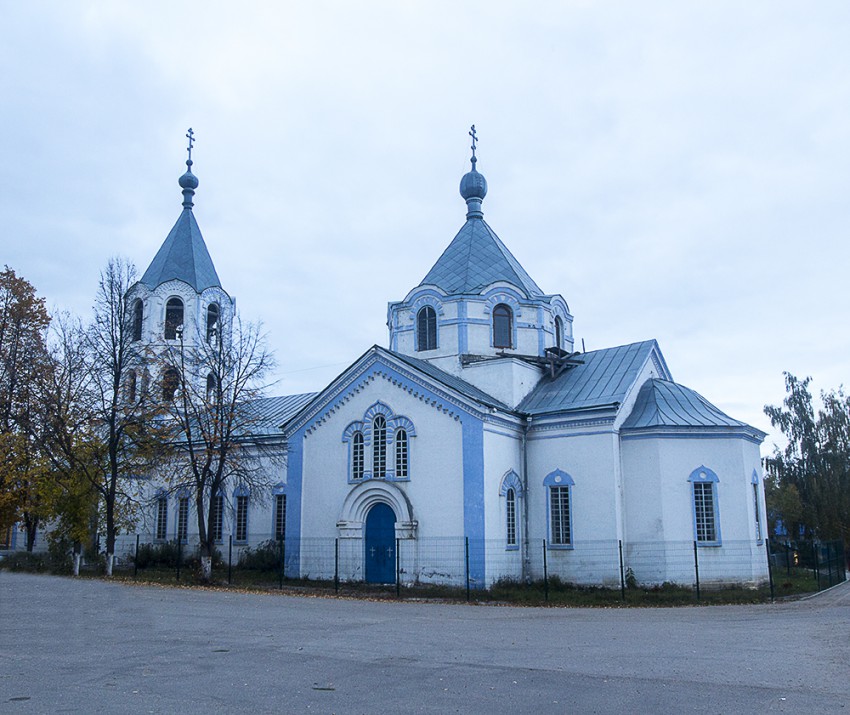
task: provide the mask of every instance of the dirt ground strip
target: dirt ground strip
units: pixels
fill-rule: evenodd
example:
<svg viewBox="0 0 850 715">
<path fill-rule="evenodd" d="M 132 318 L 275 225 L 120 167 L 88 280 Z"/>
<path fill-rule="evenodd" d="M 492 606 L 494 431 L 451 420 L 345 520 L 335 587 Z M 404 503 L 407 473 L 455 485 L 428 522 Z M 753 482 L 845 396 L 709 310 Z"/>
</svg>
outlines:
<svg viewBox="0 0 850 715">
<path fill-rule="evenodd" d="M 132 585 L 36 575 L 0 572 L 0 713 L 215 713 L 224 711 L 262 713 L 497 713 L 626 712 L 797 713 L 850 712 L 850 584 L 846 583 L 805 600 L 771 605 L 639 609 L 529 608 L 345 600 Z"/>
</svg>

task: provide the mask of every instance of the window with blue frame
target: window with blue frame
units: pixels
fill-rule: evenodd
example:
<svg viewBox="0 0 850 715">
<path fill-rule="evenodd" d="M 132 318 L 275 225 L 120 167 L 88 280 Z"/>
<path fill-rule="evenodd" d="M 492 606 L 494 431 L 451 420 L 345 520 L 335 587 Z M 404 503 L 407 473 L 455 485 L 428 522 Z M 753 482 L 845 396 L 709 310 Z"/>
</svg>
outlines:
<svg viewBox="0 0 850 715">
<path fill-rule="evenodd" d="M 364 437 L 362 432 L 358 431 L 354 433 L 352 444 L 352 458 L 351 476 L 353 480 L 362 480 L 364 475 L 365 463 L 365 456 Z"/>
<path fill-rule="evenodd" d="M 572 548 L 574 539 L 572 519 L 572 495 L 571 490 L 574 485 L 572 477 L 561 470 L 555 470 L 544 479 L 544 485 L 547 489 L 547 510 L 549 538 L 549 547 Z"/>
<path fill-rule="evenodd" d="M 720 545 L 719 514 L 717 496 L 717 486 L 719 479 L 713 471 L 702 466 L 692 472 L 689 479 L 692 485 L 692 504 L 694 524 L 694 537 L 697 545 Z"/>
<path fill-rule="evenodd" d="M 179 497 L 178 510 L 177 535 L 179 540 L 184 541 L 187 539 L 188 531 L 189 499 L 189 497 Z"/>
<path fill-rule="evenodd" d="M 506 542 L 507 546 L 517 546 L 516 499 L 516 494 L 514 488 L 508 488 L 506 495 Z"/>
<path fill-rule="evenodd" d="M 373 429 L 372 433 L 373 443 L 373 477 L 382 479 L 386 477 L 386 435 L 387 425 L 385 417 L 379 413 L 373 420 Z"/>
<path fill-rule="evenodd" d="M 275 497 L 275 539 L 277 540 L 285 538 L 286 522 L 286 494 L 277 494 Z"/>
<path fill-rule="evenodd" d="M 754 470 L 752 477 L 752 486 L 754 513 L 756 539 L 758 543 L 762 543 L 764 537 L 761 519 L 760 502 L 759 481 L 758 476 Z"/>
<path fill-rule="evenodd" d="M 395 477 L 398 479 L 408 479 L 408 439 L 406 429 L 397 429 L 395 437 Z"/>
</svg>

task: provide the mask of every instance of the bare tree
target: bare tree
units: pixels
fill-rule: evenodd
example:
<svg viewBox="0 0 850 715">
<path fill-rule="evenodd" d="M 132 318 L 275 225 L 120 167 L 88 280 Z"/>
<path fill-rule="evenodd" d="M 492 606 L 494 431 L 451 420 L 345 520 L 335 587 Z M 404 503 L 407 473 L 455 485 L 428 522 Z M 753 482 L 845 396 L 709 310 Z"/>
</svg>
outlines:
<svg viewBox="0 0 850 715">
<path fill-rule="evenodd" d="M 260 499 L 268 486 L 269 465 L 280 457 L 263 437 L 268 435 L 254 401 L 262 396 L 265 378 L 273 366 L 273 359 L 259 325 L 242 323 L 238 315 L 229 320 L 222 320 L 218 330 L 193 336 L 180 335 L 179 343 L 166 349 L 161 358 L 163 408 L 167 411 L 172 434 L 169 442 L 171 472 L 167 476 L 173 488 L 187 488 L 194 496 L 200 545 L 201 580 L 210 580 L 218 526 L 222 518 L 217 497 L 225 495 L 228 485 L 244 486 Z"/>
</svg>

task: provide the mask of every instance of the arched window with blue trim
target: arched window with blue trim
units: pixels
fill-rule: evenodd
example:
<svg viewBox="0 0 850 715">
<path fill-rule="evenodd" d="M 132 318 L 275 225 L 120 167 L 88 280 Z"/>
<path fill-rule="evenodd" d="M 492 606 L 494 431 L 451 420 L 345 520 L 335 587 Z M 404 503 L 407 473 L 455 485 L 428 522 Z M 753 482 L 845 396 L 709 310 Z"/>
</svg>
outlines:
<svg viewBox="0 0 850 715">
<path fill-rule="evenodd" d="M 759 485 L 759 478 L 757 473 L 754 469 L 751 480 L 752 486 L 754 513 L 756 541 L 760 544 L 762 543 L 764 538 L 761 515 L 760 502 L 761 504 Z"/>
<path fill-rule="evenodd" d="M 243 542 L 247 541 L 248 535 L 248 518 L 249 496 L 249 490 L 244 486 L 236 489 L 234 493 L 235 504 L 234 506 L 235 510 L 234 517 L 235 532 L 234 537 L 237 542 Z"/>
<path fill-rule="evenodd" d="M 719 513 L 717 495 L 718 475 L 703 465 L 692 472 L 688 480 L 692 485 L 692 507 L 694 523 L 694 539 L 698 545 L 720 545 Z"/>
<path fill-rule="evenodd" d="M 547 489 L 547 509 L 549 540 L 549 547 L 568 548 L 573 547 L 574 539 L 572 517 L 572 488 L 575 482 L 570 475 L 558 469 L 549 474 L 544 480 L 544 485 Z"/>
<path fill-rule="evenodd" d="M 160 492 L 157 499 L 156 540 L 165 540 L 167 536 L 168 499 L 164 492 Z"/>
<path fill-rule="evenodd" d="M 286 516 L 287 498 L 284 485 L 280 483 L 273 488 L 274 506 L 274 538 L 277 540 L 285 539 L 286 525 Z"/>
<path fill-rule="evenodd" d="M 352 448 L 352 464 L 351 475 L 353 480 L 362 480 L 364 475 L 365 463 L 365 450 L 363 433 L 358 431 L 353 435 Z"/>
<path fill-rule="evenodd" d="M 436 311 L 432 306 L 426 305 L 419 310 L 417 316 L 417 351 L 424 351 L 433 350 L 437 348 L 437 328 Z"/>
<path fill-rule="evenodd" d="M 142 299 L 136 299 L 133 305 L 132 334 L 132 341 L 140 341 L 142 338 L 142 334 L 144 311 L 144 305 Z"/>
<path fill-rule="evenodd" d="M 512 468 L 503 476 L 499 492 L 501 496 L 505 497 L 504 521 L 505 527 L 505 543 L 508 550 L 517 549 L 519 544 L 518 524 L 519 512 L 519 498 L 523 496 L 523 486 L 516 472 Z"/>
<path fill-rule="evenodd" d="M 400 479 L 408 479 L 408 474 L 409 448 L 407 432 L 405 429 L 401 428 L 396 431 L 395 438 L 395 478 Z"/>
<path fill-rule="evenodd" d="M 373 478 L 386 478 L 386 438 L 387 426 L 386 419 L 381 413 L 374 417 L 372 435 L 373 443 Z"/>
<path fill-rule="evenodd" d="M 501 303 L 493 308 L 492 316 L 493 330 L 493 346 L 499 348 L 512 348 L 513 313 L 508 305 Z"/>
</svg>

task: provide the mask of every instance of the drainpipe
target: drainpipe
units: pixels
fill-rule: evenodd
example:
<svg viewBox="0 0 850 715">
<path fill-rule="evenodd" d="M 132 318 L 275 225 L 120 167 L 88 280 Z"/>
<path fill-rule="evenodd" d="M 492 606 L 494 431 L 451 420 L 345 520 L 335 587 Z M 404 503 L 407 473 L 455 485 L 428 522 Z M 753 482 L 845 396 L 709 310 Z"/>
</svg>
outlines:
<svg viewBox="0 0 850 715">
<path fill-rule="evenodd" d="M 523 546 L 522 567 L 522 580 L 527 583 L 530 579 L 529 534 L 528 460 L 527 457 L 527 434 L 532 419 L 531 415 L 527 415 L 524 420 L 522 428 L 521 449 L 521 457 L 522 487 L 523 491 L 522 512 L 523 537 L 522 542 Z"/>
</svg>

